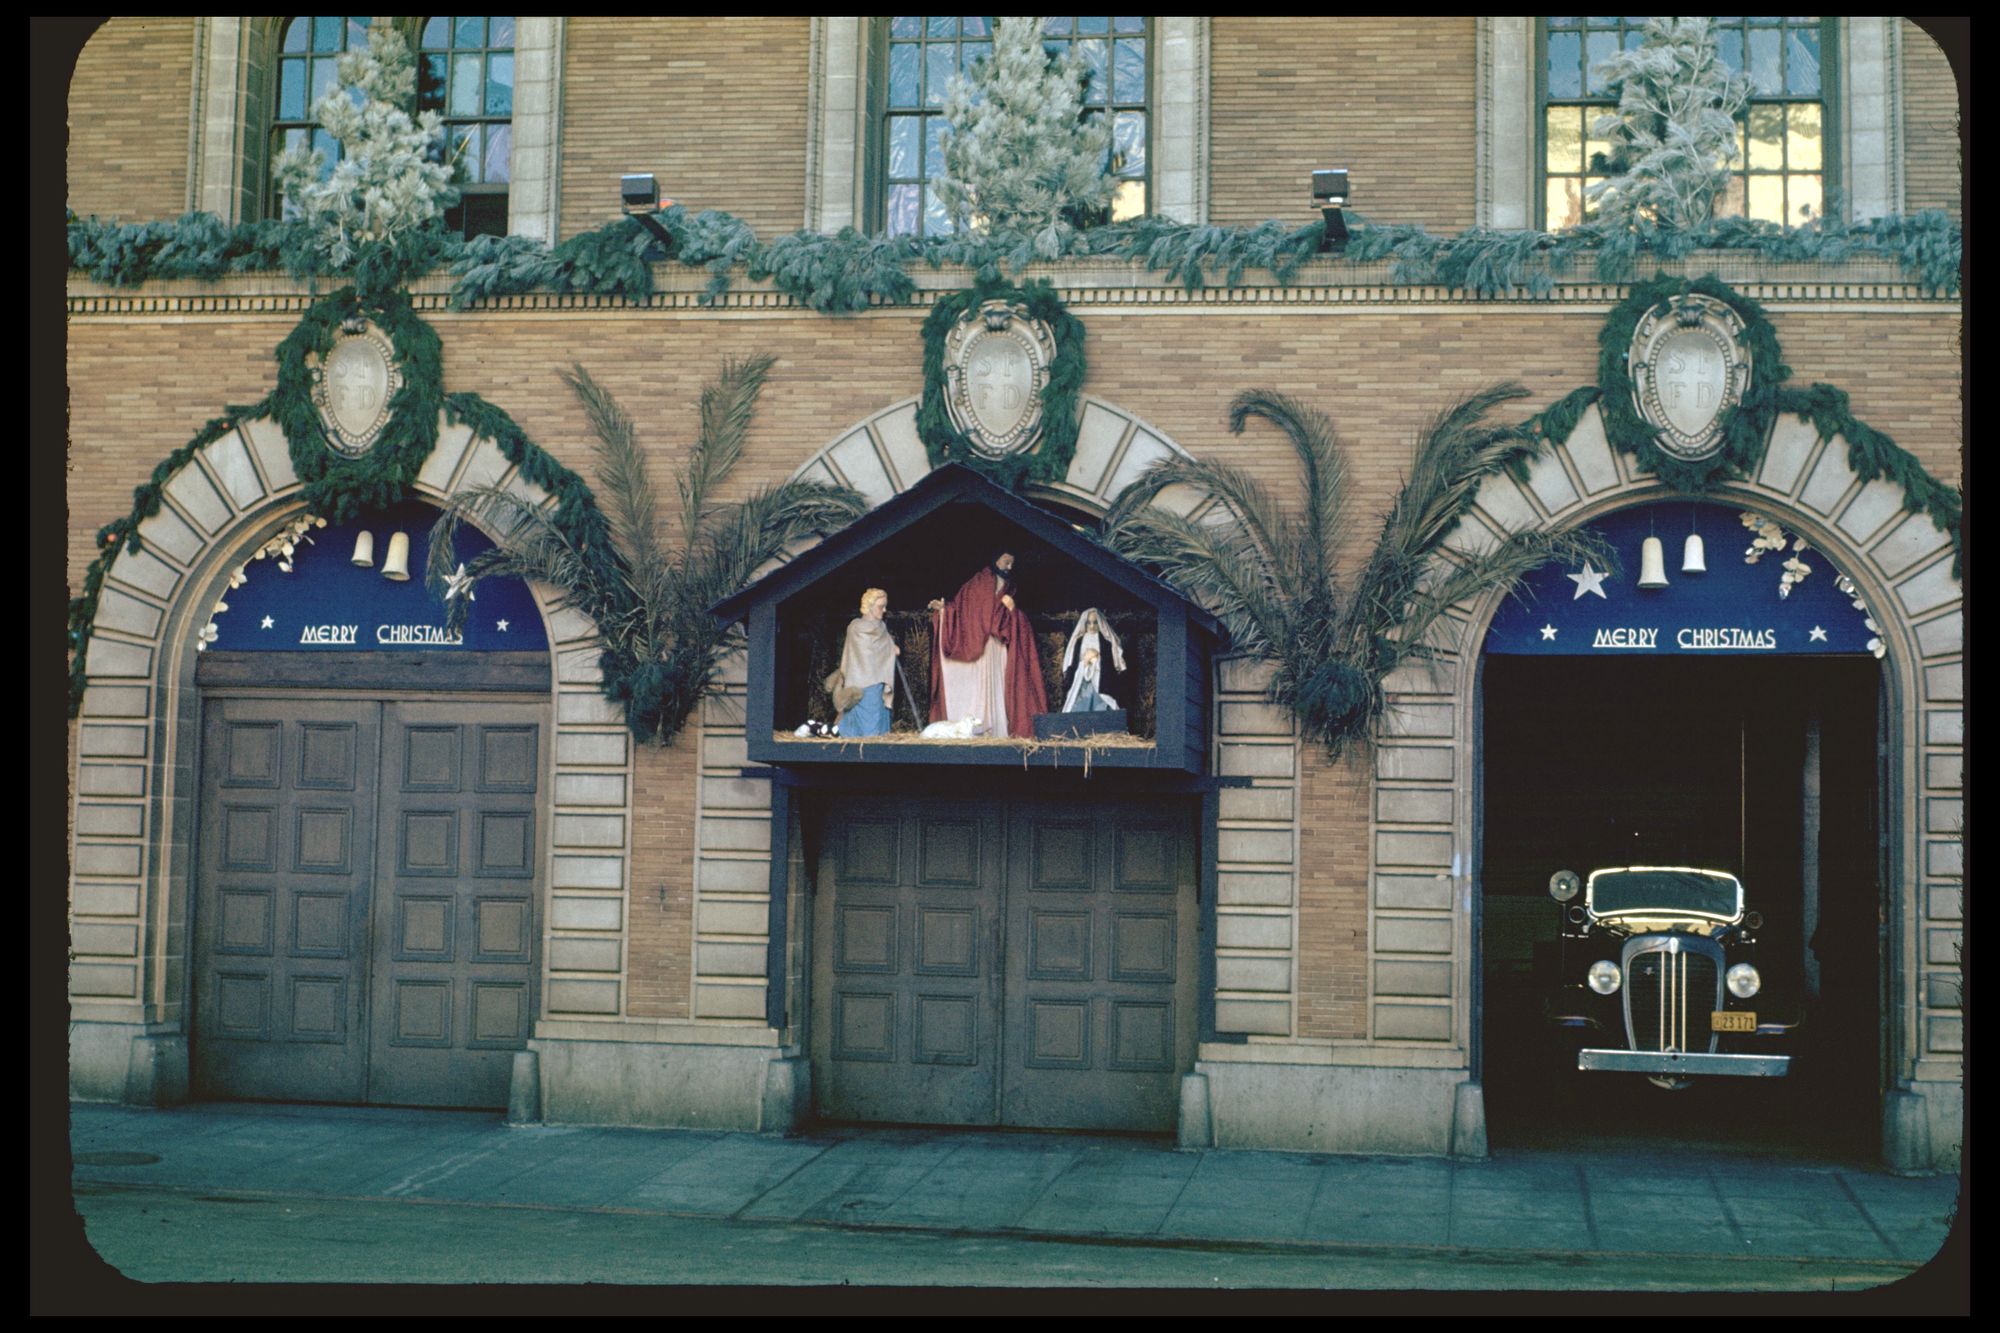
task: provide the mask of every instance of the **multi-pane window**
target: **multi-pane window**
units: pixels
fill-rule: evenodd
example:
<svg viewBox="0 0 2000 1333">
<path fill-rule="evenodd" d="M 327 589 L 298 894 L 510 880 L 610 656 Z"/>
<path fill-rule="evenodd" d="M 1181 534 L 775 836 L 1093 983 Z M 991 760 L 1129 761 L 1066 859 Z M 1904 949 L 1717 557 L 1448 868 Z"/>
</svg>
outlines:
<svg viewBox="0 0 2000 1333">
<path fill-rule="evenodd" d="M 981 17 L 907 17 L 889 18 L 883 42 L 878 150 L 883 230 L 890 235 L 932 236 L 950 233 L 955 224 L 935 185 L 944 172 L 944 146 L 948 132 L 943 114 L 949 81 L 992 52 L 992 19 Z M 1083 93 L 1087 117 L 1109 116 L 1113 127 L 1108 168 L 1118 179 L 1110 213 L 1112 221 L 1142 215 L 1147 211 L 1150 48 L 1150 24 L 1146 17 L 1049 17 L 1043 46 L 1053 57 L 1075 48 L 1088 74 Z"/>
<path fill-rule="evenodd" d="M 504 234 L 507 229 L 507 194 L 511 171 L 515 20 L 511 17 L 472 16 L 390 20 L 409 35 L 416 50 L 417 110 L 437 111 L 445 122 L 446 138 L 436 151 L 449 155 L 462 200 L 445 214 L 445 228 L 461 235 Z M 340 144 L 316 123 L 312 107 L 326 91 L 338 85 L 337 60 L 343 52 L 366 47 L 370 18 L 301 17 L 286 21 L 279 36 L 277 92 L 271 134 L 273 173 L 280 154 L 300 143 L 322 151 L 328 173 L 340 155 Z M 286 217 L 296 213 L 288 200 L 278 205 Z"/>
<path fill-rule="evenodd" d="M 344 51 L 366 47 L 369 17 L 295 17 L 286 22 L 280 35 L 276 102 L 272 124 L 270 161 L 274 179 L 280 155 L 300 145 L 320 150 L 324 159 L 324 172 L 330 173 L 340 151 L 338 142 L 317 124 L 311 108 L 326 92 L 338 85 L 337 60 Z M 281 204 L 285 217 L 296 212 L 288 200 Z M 280 199 L 275 183 L 271 194 L 274 200 Z"/>
<path fill-rule="evenodd" d="M 1738 156 L 1729 165 L 1730 179 L 1716 207 L 1717 216 L 1746 216 L 1795 226 L 1821 216 L 1831 168 L 1826 133 L 1831 87 L 1829 21 L 1818 17 L 1728 17 L 1714 19 L 1719 56 L 1725 65 L 1750 79 L 1750 99 L 1739 116 Z M 1598 66 L 1614 52 L 1638 47 L 1646 19 L 1637 17 L 1548 17 L 1541 22 L 1543 60 L 1538 74 L 1542 93 L 1544 226 L 1551 231 L 1578 224 L 1593 211 L 1585 191 L 1603 178 L 1591 165 L 1598 155 L 1610 155 L 1612 144 L 1591 134 L 1595 119 L 1616 106 Z"/>
<path fill-rule="evenodd" d="M 1144 215 L 1147 210 L 1148 160 L 1149 35 L 1146 17 L 1050 17 L 1045 28 L 1045 50 L 1061 58 L 1072 46 L 1080 55 L 1087 76 L 1084 91 L 1087 117 L 1108 116 L 1113 124 L 1108 168 L 1117 180 L 1110 209 L 1112 222 Z"/>
<path fill-rule="evenodd" d="M 444 118 L 448 147 L 462 199 L 445 217 L 446 228 L 463 236 L 507 232 L 507 192 L 511 171 L 515 20 L 511 17 L 477 16 L 433 17 L 423 20 L 419 44 L 418 109 L 436 111 Z"/>
</svg>

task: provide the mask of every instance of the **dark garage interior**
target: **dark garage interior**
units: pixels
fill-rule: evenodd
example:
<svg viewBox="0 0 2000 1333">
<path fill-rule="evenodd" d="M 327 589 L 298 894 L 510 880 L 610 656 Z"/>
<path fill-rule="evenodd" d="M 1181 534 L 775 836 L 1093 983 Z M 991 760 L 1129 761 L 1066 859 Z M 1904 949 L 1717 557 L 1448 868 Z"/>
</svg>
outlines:
<svg viewBox="0 0 2000 1333">
<path fill-rule="evenodd" d="M 1865 656 L 1554 658 L 1492 656 L 1483 662 L 1480 985 L 1480 1064 L 1493 1145 L 1634 1149 L 1677 1147 L 1867 1158 L 1878 1148 L 1881 1046 L 1878 731 L 1879 665 Z M 1727 870 L 1743 880 L 1747 906 L 1763 913 L 1759 960 L 1770 1010 L 1802 1003 L 1787 1078 L 1711 1077 L 1670 1092 L 1635 1074 L 1575 1071 L 1573 1053 L 1542 1017 L 1560 911 L 1546 890 L 1552 872 L 1650 864 Z M 1622 1046 L 1622 1033 L 1594 1041 Z"/>
</svg>

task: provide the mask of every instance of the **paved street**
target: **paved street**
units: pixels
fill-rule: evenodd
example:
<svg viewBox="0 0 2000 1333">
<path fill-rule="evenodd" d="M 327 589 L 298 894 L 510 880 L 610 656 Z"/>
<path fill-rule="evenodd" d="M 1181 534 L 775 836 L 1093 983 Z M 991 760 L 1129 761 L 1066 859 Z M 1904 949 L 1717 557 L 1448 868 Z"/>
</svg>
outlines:
<svg viewBox="0 0 2000 1333">
<path fill-rule="evenodd" d="M 1880 1287 L 1918 1271 L 1945 1240 L 1957 1178 L 1898 1179 L 1857 1165 L 1665 1152 L 1594 1155 L 1503 1150 L 1484 1162 L 1215 1150 L 1182 1153 L 1154 1140 L 1073 1135 L 830 1128 L 790 1139 L 729 1132 L 501 1126 L 494 1114 L 289 1106 L 213 1105 L 161 1110 L 72 1106 L 75 1201 L 92 1245 L 116 1270 L 140 1282 L 804 1284 L 1559 1290 L 1820 1291 Z"/>
</svg>

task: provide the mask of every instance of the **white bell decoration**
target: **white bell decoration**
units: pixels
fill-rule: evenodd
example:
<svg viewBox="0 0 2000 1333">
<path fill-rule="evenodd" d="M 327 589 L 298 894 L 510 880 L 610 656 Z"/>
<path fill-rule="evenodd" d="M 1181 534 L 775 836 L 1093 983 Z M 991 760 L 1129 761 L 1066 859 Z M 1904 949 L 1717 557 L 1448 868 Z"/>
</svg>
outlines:
<svg viewBox="0 0 2000 1333">
<path fill-rule="evenodd" d="M 1704 544 L 1701 536 L 1697 533 L 1691 533 L 1685 541 L 1683 563 L 1681 569 L 1682 574 L 1699 574 L 1706 573 Z"/>
<path fill-rule="evenodd" d="M 1656 536 L 1648 536 L 1642 546 L 1641 574 L 1636 585 L 1642 589 L 1657 589 L 1669 586 L 1664 570 L 1663 544 Z"/>
<path fill-rule="evenodd" d="M 357 534 L 351 561 L 354 566 L 365 568 L 372 568 L 374 564 L 374 550 L 373 537 L 371 531 L 363 530 Z"/>
<path fill-rule="evenodd" d="M 409 555 L 409 539 L 406 533 L 398 531 L 390 539 L 387 556 L 382 571 L 384 577 L 394 581 L 407 581 L 410 576 L 408 565 Z"/>
</svg>

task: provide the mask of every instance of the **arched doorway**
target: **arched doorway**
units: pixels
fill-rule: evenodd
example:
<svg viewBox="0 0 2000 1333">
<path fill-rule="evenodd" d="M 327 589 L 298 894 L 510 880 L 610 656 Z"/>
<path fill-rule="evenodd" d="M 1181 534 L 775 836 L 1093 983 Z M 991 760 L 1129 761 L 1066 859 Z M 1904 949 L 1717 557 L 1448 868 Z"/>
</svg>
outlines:
<svg viewBox="0 0 2000 1333">
<path fill-rule="evenodd" d="M 338 525 L 287 528 L 281 548 L 234 571 L 228 595 L 201 631 L 199 769 L 194 867 L 191 1076 L 195 1096 L 447 1106 L 504 1106 L 513 1053 L 525 1047 L 538 1007 L 540 948 L 537 858 L 547 838 L 549 644 L 531 594 L 518 580 L 487 579 L 457 632 L 421 581 L 436 509 L 409 501 Z M 461 532 L 456 558 L 471 559 L 491 544 L 476 532 Z"/>
<path fill-rule="evenodd" d="M 276 568 L 285 541 L 337 563 L 353 557 L 352 536 L 334 550 L 324 529 L 300 509 L 286 438 L 267 420 L 249 420 L 202 450 L 167 482 L 160 511 L 140 525 L 143 550 L 136 543 L 111 562 L 85 668 L 89 679 L 78 724 L 71 897 L 78 960 L 71 970 L 71 1095 L 86 1099 L 168 1103 L 187 1097 L 191 1085 L 190 1045 L 200 1046 L 196 1010 L 212 994 L 220 964 L 206 989 L 195 983 L 204 925 L 221 929 L 222 907 L 199 904 L 207 709 L 211 697 L 231 698 L 231 708 L 261 691 L 275 699 L 277 716 L 267 720 L 304 726 L 304 703 L 373 695 L 380 724 L 370 735 L 399 734 L 384 710 L 406 691 L 419 697 L 463 693 L 460 683 L 434 671 L 409 688 L 413 662 L 448 651 L 411 629 L 395 672 L 385 643 L 365 652 L 357 622 L 320 616 L 324 601 Z M 511 617 L 508 634 L 533 629 L 535 664 L 489 676 L 466 697 L 484 703 L 508 700 L 534 713 L 537 822 L 516 847 L 529 860 L 508 891 L 524 893 L 533 909 L 486 909 L 488 941 L 498 942 L 503 927 L 521 925 L 531 961 L 520 963 L 518 949 L 508 965 L 526 967 L 526 989 L 483 995 L 483 1028 L 471 1026 L 470 976 L 450 1019 L 476 1050 L 520 1045 L 519 1033 L 550 1014 L 618 1014 L 624 1005 L 624 868 L 630 818 L 630 748 L 620 714 L 598 689 L 593 628 L 585 617 L 544 606 L 542 589 L 527 591 L 527 615 Z M 284 681 L 255 669 L 268 652 L 223 669 L 234 626 L 262 631 L 262 614 L 247 619 L 244 596 L 260 583 L 291 589 L 293 650 L 319 653 L 322 678 Z M 445 422 L 414 491 L 435 502 L 467 479 L 489 479 L 537 495 L 493 442 Z M 291 827 L 280 835 L 277 822 L 282 802 L 270 800 L 273 838 L 292 838 L 306 806 L 332 813 L 331 787 L 305 789 L 288 810 Z M 413 1051 L 425 1035 L 442 1033 L 443 1006 L 407 1004 Z M 356 623 L 355 644 L 297 643 L 305 618 L 339 636 L 337 625 Z M 436 943 L 437 906 L 405 914 L 409 943 Z M 239 939 L 263 938 L 250 893 L 233 927 Z M 337 814 L 308 821 L 319 846 L 339 848 Z M 420 590 L 425 523 L 407 529 L 417 550 L 411 555 L 412 591 Z M 499 822 L 484 848 L 460 841 L 459 859 L 498 853 L 504 840 Z M 375 532 L 378 580 L 393 530 Z M 359 739 L 361 719 L 333 719 L 334 730 Z M 302 757 L 303 735 L 278 753 L 295 767 Z M 326 867 L 299 874 L 299 883 L 331 884 Z M 468 811 L 455 813 L 461 840 L 476 836 Z M 350 856 L 364 851 L 353 838 L 359 805 L 347 814 Z M 327 666 L 342 651 L 361 653 L 342 672 Z M 269 927 L 274 950 L 285 922 L 273 907 Z M 330 1024 L 301 1045 L 330 1045 Z M 478 604 L 497 613 L 496 597 L 481 588 Z M 327 924 L 308 904 L 308 933 Z M 454 935 L 452 946 L 483 944 L 475 935 Z M 299 958 L 318 964 L 326 961 L 307 945 Z M 336 1008 L 358 1014 L 353 991 Z M 408 618 L 417 626 L 437 620 L 433 612 Z M 525 749 L 493 761 L 526 761 Z M 241 834 L 248 848 L 256 831 L 246 822 Z M 272 843 L 273 867 L 288 844 Z M 490 666 L 505 654 L 476 654 Z M 431 1100 L 389 1091 L 394 1100 Z"/>
<path fill-rule="evenodd" d="M 1822 438 L 1807 420 L 1781 415 L 1757 476 L 1710 493 L 1713 503 L 1773 520 L 1851 578 L 1881 641 L 1879 718 L 1873 733 L 1881 757 L 1874 831 L 1880 893 L 1880 1150 L 1892 1165 L 1917 1169 L 1955 1162 L 1962 1133 L 1954 941 L 1963 864 L 1953 822 L 1961 809 L 1964 613 L 1951 536 L 1926 513 L 1908 511 L 1900 484 L 1857 476 L 1843 440 Z M 1459 1151 L 1483 1152 L 1486 1138 L 1482 1036 L 1491 1018 L 1480 1004 L 1482 785 L 1478 728 L 1483 711 L 1485 633 L 1506 599 L 1493 596 L 1440 634 L 1441 669 L 1391 681 L 1391 713 L 1375 763 L 1379 804 L 1429 813 L 1416 799 L 1466 780 L 1468 800 L 1431 800 L 1444 818 L 1426 840 L 1380 837 L 1372 860 L 1380 907 L 1392 907 L 1399 938 L 1422 939 L 1454 955 L 1452 1030 L 1461 1034 L 1471 1078 L 1456 1117 Z M 1608 444 L 1593 406 L 1565 442 L 1552 446 L 1522 480 L 1495 477 L 1482 488 L 1475 513 L 1446 544 L 1475 550 L 1509 530 L 1587 523 L 1636 503 L 1675 499 Z M 1378 1033 L 1414 1001 L 1378 978 L 1371 999 Z M 1739 560 L 1750 533 L 1740 527 L 1727 546 L 1709 545 L 1709 560 Z M 1449 879 L 1462 883 L 1463 899 L 1429 890 Z M 1679 556 L 1679 536 L 1661 526 L 1670 558 Z M 1635 579 L 1637 551 L 1624 555 Z"/>
<path fill-rule="evenodd" d="M 1868 644 L 1881 644 L 1846 575 L 1766 519 L 1758 562 L 1743 561 L 1739 510 L 1671 501 L 1622 509 L 1589 525 L 1624 564 L 1601 579 L 1565 569 L 1535 575 L 1489 625 L 1480 669 L 1482 1065 L 1490 1138 L 1501 1145 L 1608 1145 L 1623 1150 L 1652 1143 L 1869 1157 L 1875 1152 L 1882 1089 L 1878 725 L 1882 674 Z M 1583 1026 L 1617 1013 L 1617 1003 L 1578 1001 L 1573 971 L 1598 954 L 1617 961 L 1625 935 L 1564 929 L 1577 904 L 1551 900 L 1550 874 L 1627 866 L 1701 867 L 1737 876 L 1761 926 L 1736 928 L 1762 979 L 1744 1013 L 1760 1024 L 1753 1038 L 1711 1041 L 1708 1002 L 1700 1003 L 1691 1051 L 1717 1046 L 1788 1057 L 1783 1076 L 1679 1078 L 1577 1070 L 1577 1049 L 1649 1044 L 1653 1034 Z M 1660 530 L 1674 540 L 1645 587 L 1641 547 Z M 1682 548 L 1689 535 L 1704 538 L 1709 558 Z"/>
</svg>

